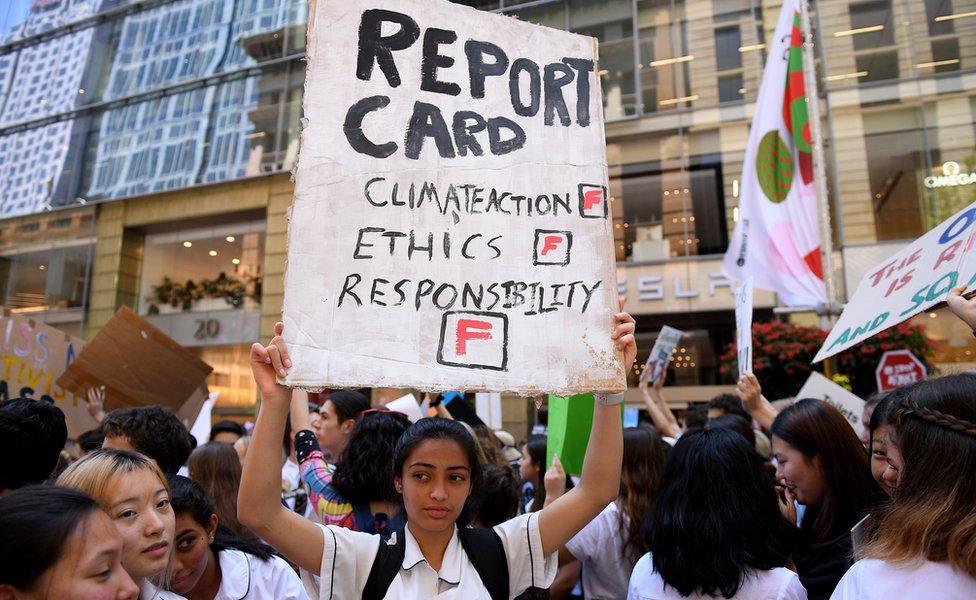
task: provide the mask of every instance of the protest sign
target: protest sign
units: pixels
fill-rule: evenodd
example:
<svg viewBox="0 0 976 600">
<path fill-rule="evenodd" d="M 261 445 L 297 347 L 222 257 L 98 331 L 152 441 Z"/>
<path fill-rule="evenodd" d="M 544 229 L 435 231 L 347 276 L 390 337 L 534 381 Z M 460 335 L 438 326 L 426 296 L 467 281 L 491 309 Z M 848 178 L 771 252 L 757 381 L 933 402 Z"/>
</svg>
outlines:
<svg viewBox="0 0 976 600">
<path fill-rule="evenodd" d="M 632 407 L 624 406 L 624 417 L 623 426 L 626 428 L 639 426 L 639 409 L 636 407 Z"/>
<path fill-rule="evenodd" d="M 753 343 L 752 332 L 753 304 L 753 277 L 747 277 L 736 290 L 735 299 L 735 311 L 737 338 L 737 357 L 739 378 L 745 373 L 752 371 L 752 347 Z"/>
<path fill-rule="evenodd" d="M 817 372 L 811 372 L 810 376 L 796 397 L 798 400 L 802 399 L 811 398 L 822 400 L 837 408 L 858 434 L 860 434 L 861 420 L 865 403 L 862 399 Z"/>
<path fill-rule="evenodd" d="M 283 305 L 284 334 L 293 365 L 282 383 L 303 388 L 396 387 L 426 390 L 512 391 L 524 395 L 625 390 L 625 376 L 609 336 L 617 306 L 614 254 L 596 40 L 439 0 L 349 0 L 311 3 L 301 151 L 295 174 L 295 198 L 289 214 L 288 248 Z"/>
<path fill-rule="evenodd" d="M 84 390 L 76 395 L 59 385 L 57 379 L 77 357 L 85 345 L 83 340 L 68 335 L 62 331 L 28 318 L 0 309 L 0 359 L 3 363 L 0 375 L 0 401 L 26 397 L 52 402 L 65 413 L 69 437 L 74 438 L 86 431 L 96 428 L 97 424 L 87 411 Z"/>
<path fill-rule="evenodd" d="M 80 395 L 91 385 L 104 385 L 106 390 L 105 412 L 121 407 L 162 405 L 177 413 L 185 402 L 202 386 L 211 371 L 211 367 L 123 305 L 57 380 L 58 385 Z"/>
<path fill-rule="evenodd" d="M 399 412 L 407 416 L 412 424 L 424 417 L 423 412 L 414 395 L 409 393 L 385 404 L 388 409 L 395 412 Z"/>
<path fill-rule="evenodd" d="M 834 355 L 884 330 L 900 323 L 946 300 L 949 291 L 965 283 L 968 292 L 976 288 L 976 253 L 972 250 L 976 242 L 976 203 L 973 203 L 927 233 L 889 259 L 866 273 L 814 360 L 817 362 Z"/>
<path fill-rule="evenodd" d="M 475 393 L 476 412 L 479 418 L 492 429 L 502 429 L 502 419 L 501 394 L 496 392 L 488 393 Z"/>
<path fill-rule="evenodd" d="M 664 325 L 659 333 L 641 373 L 641 379 L 654 383 L 664 374 L 670 362 L 673 353 L 683 335 L 683 331 Z"/>
<path fill-rule="evenodd" d="M 558 455 L 565 472 L 574 475 L 580 475 L 592 425 L 595 399 L 594 394 L 581 394 L 569 397 L 548 396 L 547 443 L 546 468 L 552 464 L 552 456 Z M 620 404 L 620 415 L 622 422 L 625 417 L 624 406 Z"/>
<path fill-rule="evenodd" d="M 923 362 L 916 357 L 910 350 L 903 349 L 885 352 L 882 357 L 876 370 L 876 379 L 879 392 L 886 392 L 921 381 L 926 380 L 927 370 Z"/>
</svg>

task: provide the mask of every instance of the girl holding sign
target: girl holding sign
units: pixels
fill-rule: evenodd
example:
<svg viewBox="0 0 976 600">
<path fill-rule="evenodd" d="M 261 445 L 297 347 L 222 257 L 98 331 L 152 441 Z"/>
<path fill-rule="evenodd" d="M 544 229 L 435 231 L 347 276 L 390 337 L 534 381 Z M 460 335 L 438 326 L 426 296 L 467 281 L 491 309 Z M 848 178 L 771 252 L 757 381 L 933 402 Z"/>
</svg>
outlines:
<svg viewBox="0 0 976 600">
<path fill-rule="evenodd" d="M 464 529 L 470 517 L 469 499 L 476 496 L 482 477 L 473 440 L 459 424 L 441 419 L 422 419 L 410 427 L 396 445 L 393 465 L 375 467 L 389 469 L 407 516 L 407 526 L 381 546 L 380 536 L 314 524 L 282 507 L 279 500 L 280 474 L 275 466 L 292 392 L 276 383 L 276 374 L 284 374 L 291 364 L 281 338 L 276 336 L 268 346 L 252 345 L 251 368 L 263 398 L 250 450 L 246 457 L 239 501 L 242 522 L 304 569 L 319 573 L 322 598 L 392 598 L 489 599 L 514 597 L 530 587 L 549 587 L 557 568 L 556 551 L 615 499 L 619 490 L 622 450 L 622 434 L 619 407 L 624 395 L 597 395 L 591 437 L 599 442 L 588 446 L 580 485 L 537 513 L 522 515 L 488 530 Z M 632 368 L 636 353 L 633 317 L 618 312 L 612 338 L 623 353 L 625 370 Z"/>
</svg>

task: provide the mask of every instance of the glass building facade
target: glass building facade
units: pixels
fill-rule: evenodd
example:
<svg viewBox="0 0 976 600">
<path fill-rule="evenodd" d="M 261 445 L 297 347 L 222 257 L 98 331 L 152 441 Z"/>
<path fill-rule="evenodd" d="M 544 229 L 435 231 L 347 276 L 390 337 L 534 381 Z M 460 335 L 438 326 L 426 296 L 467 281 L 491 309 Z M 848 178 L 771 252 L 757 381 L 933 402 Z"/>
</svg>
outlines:
<svg viewBox="0 0 976 600">
<path fill-rule="evenodd" d="M 12 244 L 9 232 L 34 226 L 49 210 L 62 211 L 83 226 L 112 203 L 144 198 L 165 203 L 165 192 L 228 182 L 256 182 L 291 169 L 298 153 L 307 12 L 306 0 L 9 0 L 0 10 L 0 237 L 0 302 L 11 306 L 84 307 L 87 291 L 29 273 L 32 253 L 53 251 Z M 723 384 L 717 357 L 732 338 L 731 285 L 720 273 L 720 260 L 738 216 L 739 177 L 767 50 L 782 0 L 464 0 L 461 4 L 595 37 L 600 41 L 600 78 L 603 90 L 619 286 L 638 322 L 642 349 L 647 350 L 662 323 L 690 331 L 672 376 L 687 386 Z M 811 2 L 831 209 L 841 295 L 856 283 L 865 270 L 976 198 L 976 120 L 976 0 L 820 0 Z M 933 315 L 924 319 L 943 365 L 973 368 L 973 339 Z M 83 274 L 92 262 L 77 267 L 96 234 L 79 235 L 75 226 L 66 238 L 62 272 Z M 176 223 L 148 229 L 149 236 L 200 226 Z M 772 295 L 757 300 L 759 319 L 772 316 Z M 144 302 L 150 290 L 145 288 L 132 302 Z"/>
</svg>

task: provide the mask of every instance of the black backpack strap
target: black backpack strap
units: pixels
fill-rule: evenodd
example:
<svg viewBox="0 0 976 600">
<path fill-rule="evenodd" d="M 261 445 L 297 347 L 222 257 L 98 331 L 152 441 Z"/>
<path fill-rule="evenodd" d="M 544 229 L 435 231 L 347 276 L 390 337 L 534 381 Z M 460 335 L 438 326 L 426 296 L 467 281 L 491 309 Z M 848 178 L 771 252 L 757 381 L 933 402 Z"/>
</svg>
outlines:
<svg viewBox="0 0 976 600">
<path fill-rule="evenodd" d="M 493 529 L 461 528 L 458 532 L 462 547 L 473 566 L 479 575 L 492 600 L 507 600 L 509 596 L 509 574 L 507 558 L 501 539 Z"/>
<path fill-rule="evenodd" d="M 362 594 L 363 600 L 383 600 L 391 584 L 400 570 L 405 554 L 405 539 L 403 530 L 399 530 L 394 533 L 389 542 L 381 540 L 372 566 Z"/>
</svg>

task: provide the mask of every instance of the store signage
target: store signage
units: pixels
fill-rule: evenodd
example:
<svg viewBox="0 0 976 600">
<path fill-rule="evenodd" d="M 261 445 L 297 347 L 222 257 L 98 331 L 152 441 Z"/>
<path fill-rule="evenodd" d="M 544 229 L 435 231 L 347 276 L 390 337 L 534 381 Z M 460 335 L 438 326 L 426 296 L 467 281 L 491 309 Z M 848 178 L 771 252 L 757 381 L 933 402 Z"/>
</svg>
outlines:
<svg viewBox="0 0 976 600">
<path fill-rule="evenodd" d="M 648 265 L 618 265 L 617 291 L 620 297 L 626 298 L 625 310 L 634 314 L 684 313 L 702 311 L 725 311 L 734 309 L 736 282 L 721 272 L 721 259 L 685 260 Z M 754 289 L 754 308 L 769 308 L 777 305 L 774 293 L 764 290 Z"/>
<path fill-rule="evenodd" d="M 626 379 L 607 329 L 617 308 L 614 254 L 596 40 L 439 0 L 349 0 L 311 3 L 302 146 L 295 176 L 295 198 L 290 212 L 283 306 L 284 334 L 294 364 L 283 383 L 310 389 L 370 386 L 446 390 L 510 391 L 526 395 L 624 390 Z"/>
<path fill-rule="evenodd" d="M 904 349 L 885 352 L 876 370 L 876 378 L 879 392 L 886 392 L 921 381 L 926 380 L 927 370 L 924 364 L 909 350 Z"/>
<path fill-rule="evenodd" d="M 146 316 L 145 319 L 184 347 L 219 346 L 251 343 L 259 337 L 260 309 L 230 309 L 210 312 L 184 312 Z"/>
<path fill-rule="evenodd" d="M 931 189 L 935 188 L 964 186 L 976 184 L 976 172 L 962 172 L 959 163 L 952 161 L 948 161 L 942 164 L 942 175 L 933 175 L 926 177 L 923 181 L 924 186 Z"/>
<path fill-rule="evenodd" d="M 968 292 L 976 287 L 976 203 L 973 203 L 930 231 L 902 250 L 867 272 L 814 360 L 820 361 L 855 345 L 944 301 L 953 288 L 964 284 Z"/>
</svg>

